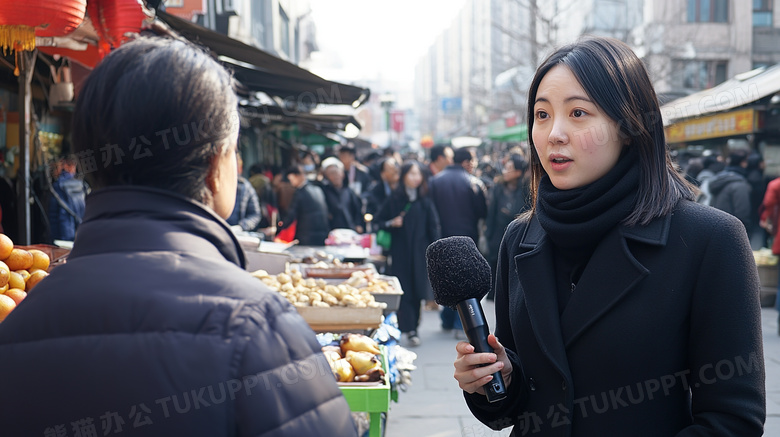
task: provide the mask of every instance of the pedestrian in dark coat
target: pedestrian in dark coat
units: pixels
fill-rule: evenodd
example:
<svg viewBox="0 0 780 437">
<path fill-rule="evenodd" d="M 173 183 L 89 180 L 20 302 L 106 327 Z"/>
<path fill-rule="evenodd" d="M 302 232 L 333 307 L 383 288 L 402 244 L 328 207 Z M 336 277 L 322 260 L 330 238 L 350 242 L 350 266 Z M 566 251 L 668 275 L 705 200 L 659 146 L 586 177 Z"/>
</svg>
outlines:
<svg viewBox="0 0 780 437">
<path fill-rule="evenodd" d="M 709 180 L 708 187 L 712 196 L 709 205 L 726 212 L 740 219 L 748 232 L 751 228 L 752 213 L 751 196 L 752 187 L 746 178 L 747 152 L 743 150 L 736 150 L 729 155 L 728 164 L 723 171 L 717 174 Z"/>
<path fill-rule="evenodd" d="M 343 184 L 343 179 L 344 171 L 342 163 L 334 157 L 324 159 L 322 166 L 323 178 L 319 183 L 325 195 L 325 198 L 328 209 L 328 220 L 330 229 L 352 229 L 359 233 L 363 233 L 362 201 L 355 192 Z"/>
<path fill-rule="evenodd" d="M 338 149 L 338 158 L 343 165 L 342 171 L 343 186 L 352 190 L 357 196 L 361 196 L 363 192 L 367 191 L 374 179 L 367 168 L 357 160 L 357 151 L 354 145 L 350 143 Z M 325 168 L 323 161 L 323 171 Z"/>
<path fill-rule="evenodd" d="M 474 347 L 463 341 L 456 346 L 455 376 L 475 417 L 495 430 L 514 425 L 512 436 L 762 436 L 765 417 L 765 382 L 757 270 L 746 233 L 738 219 L 715 209 L 694 203 L 694 188 L 676 171 L 667 153 L 661 119 L 642 115 L 659 113 L 658 103 L 644 65 L 626 45 L 614 39 L 589 37 L 557 50 L 542 63 L 531 83 L 528 108 L 533 209 L 509 225 L 500 249 L 496 287 L 496 332 L 487 339 L 496 353 L 474 353 Z M 507 398 L 489 404 L 481 387 L 500 371 L 507 385 Z"/>
<path fill-rule="evenodd" d="M 442 237 L 457 236 L 468 236 L 478 245 L 480 235 L 479 228 L 479 221 L 485 218 L 487 213 L 486 193 L 484 185 L 481 180 L 470 173 L 474 156 L 470 150 L 462 148 L 454 152 L 453 164 L 448 166 L 430 180 L 430 195 L 435 205 L 441 221 Z M 456 311 L 448 307 L 443 307 L 440 314 L 441 326 L 444 331 L 454 330 L 456 336 L 462 335 L 461 322 Z"/>
<path fill-rule="evenodd" d="M 262 217 L 258 198 L 256 192 L 249 181 L 243 177 L 239 177 L 238 181 L 236 197 L 236 204 L 231 214 L 226 220 L 230 225 L 239 227 L 243 231 L 254 231 L 260 223 Z"/>
<path fill-rule="evenodd" d="M 425 255 L 428 245 L 441 237 L 439 217 L 431 200 L 427 195 L 427 184 L 424 178 L 424 170 L 422 164 L 416 161 L 411 160 L 402 164 L 399 185 L 377 215 L 377 222 L 381 229 L 389 230 L 393 236 L 389 254 L 391 261 L 389 272 L 398 278 L 404 292 L 397 312 L 400 330 L 407 335 L 410 345 L 417 346 L 421 341 L 417 332 L 419 325 L 422 300 L 431 299 L 432 293 L 427 274 L 427 268 Z"/>
<path fill-rule="evenodd" d="M 366 194 L 365 198 L 366 202 L 366 213 L 373 214 L 377 214 L 387 199 L 389 199 L 392 192 L 398 185 L 399 179 L 400 167 L 393 157 L 389 157 L 381 160 L 379 164 L 380 172 L 380 179 L 374 183 Z"/>
<path fill-rule="evenodd" d="M 279 230 L 286 229 L 294 223 L 296 224 L 295 238 L 300 245 L 317 246 L 323 246 L 330 230 L 328 220 L 328 209 L 323 191 L 317 184 L 308 182 L 304 171 L 301 166 L 295 165 L 285 170 L 285 175 L 296 190 L 293 195 L 291 203 L 287 213 L 283 219 Z"/>
<path fill-rule="evenodd" d="M 358 436 L 351 415 L 312 330 L 285 299 L 245 271 L 244 253 L 224 219 L 231 213 L 236 196 L 237 98 L 231 90 L 231 76 L 205 52 L 178 40 L 140 38 L 114 50 L 92 71 L 82 86 L 73 114 L 73 143 L 77 154 L 98 154 L 101 147 L 111 143 L 130 157 L 138 135 L 143 135 L 150 159 L 126 159 L 85 174 L 94 191 L 87 197 L 85 216 L 66 264 L 54 268 L 0 325 L 0 358 L 15 376 L 4 379 L 0 393 L 0 428 L 6 436 L 131 434 L 149 436 Z M 187 141 L 168 143 L 154 133 L 192 126 L 203 119 L 213 122 Z"/>
<path fill-rule="evenodd" d="M 504 167 L 500 183 L 496 184 L 491 191 L 487 215 L 485 222 L 485 235 L 488 245 L 488 252 L 485 256 L 489 263 L 495 279 L 496 266 L 500 244 L 507 226 L 521 213 L 530 209 L 530 185 L 527 177 L 528 163 L 520 154 L 512 154 Z M 488 297 L 492 299 L 492 289 Z"/>
<path fill-rule="evenodd" d="M 456 236 L 469 236 L 477 243 L 479 239 L 478 221 L 486 217 L 487 212 L 486 193 L 484 185 L 478 178 L 470 174 L 461 164 L 468 159 L 464 157 L 454 163 L 432 178 L 430 182 L 430 195 L 436 205 L 437 211 L 442 219 L 442 233 L 443 237 Z"/>
</svg>

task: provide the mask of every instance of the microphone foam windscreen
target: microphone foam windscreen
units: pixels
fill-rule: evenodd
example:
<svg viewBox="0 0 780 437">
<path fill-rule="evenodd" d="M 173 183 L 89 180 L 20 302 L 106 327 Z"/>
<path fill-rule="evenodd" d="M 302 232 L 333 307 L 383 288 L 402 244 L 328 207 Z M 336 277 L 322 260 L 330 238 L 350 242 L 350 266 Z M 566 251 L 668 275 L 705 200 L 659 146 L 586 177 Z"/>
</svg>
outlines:
<svg viewBox="0 0 780 437">
<path fill-rule="evenodd" d="M 479 251 L 471 238 L 463 236 L 453 236 L 438 240 L 429 245 L 426 251 L 426 257 L 428 277 L 432 287 L 435 301 L 441 305 L 454 308 L 458 302 L 471 298 L 481 299 L 491 288 L 491 268 L 486 260 Z"/>
</svg>

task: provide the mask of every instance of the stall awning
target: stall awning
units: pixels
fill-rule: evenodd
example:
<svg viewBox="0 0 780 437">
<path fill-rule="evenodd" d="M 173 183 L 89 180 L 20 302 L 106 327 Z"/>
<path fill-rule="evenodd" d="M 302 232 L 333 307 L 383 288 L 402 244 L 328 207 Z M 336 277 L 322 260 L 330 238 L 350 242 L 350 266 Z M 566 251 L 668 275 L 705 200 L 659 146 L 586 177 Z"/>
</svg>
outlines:
<svg viewBox="0 0 780 437">
<path fill-rule="evenodd" d="M 528 136 L 528 130 L 526 124 L 520 124 L 505 128 L 490 124 L 489 129 L 488 138 L 495 141 L 512 142 L 521 142 L 527 140 Z M 499 123 L 503 126 L 504 123 L 502 119 Z"/>
<path fill-rule="evenodd" d="M 740 107 L 770 95 L 780 92 L 780 64 L 776 64 L 768 68 L 760 68 L 739 74 L 716 86 L 667 103 L 660 108 L 664 126 L 668 126 L 686 119 L 717 113 Z"/>
<path fill-rule="evenodd" d="M 297 103 L 309 104 L 313 103 L 349 105 L 356 107 L 367 101 L 370 94 L 369 89 L 326 80 L 308 71 L 259 49 L 159 10 L 156 15 L 175 31 L 187 39 L 209 48 L 221 62 L 233 70 L 236 78 L 247 88 Z"/>
<path fill-rule="evenodd" d="M 299 126 L 303 129 L 312 132 L 333 132 L 344 131 L 350 123 L 359 130 L 361 127 L 360 123 L 351 115 L 327 114 L 318 114 L 295 112 L 291 112 L 283 108 L 276 106 L 241 106 L 241 115 L 250 120 L 256 120 L 263 124 L 276 124 L 295 125 Z"/>
</svg>

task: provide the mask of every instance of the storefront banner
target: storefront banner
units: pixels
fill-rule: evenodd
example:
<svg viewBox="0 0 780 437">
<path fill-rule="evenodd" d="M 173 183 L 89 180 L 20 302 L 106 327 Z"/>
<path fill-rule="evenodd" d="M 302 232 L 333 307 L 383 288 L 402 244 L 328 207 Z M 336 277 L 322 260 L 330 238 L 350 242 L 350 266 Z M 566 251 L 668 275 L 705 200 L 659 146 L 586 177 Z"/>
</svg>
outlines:
<svg viewBox="0 0 780 437">
<path fill-rule="evenodd" d="M 737 135 L 750 133 L 754 131 L 755 113 L 754 109 L 744 109 L 742 110 L 702 117 L 674 124 L 669 126 L 665 130 L 667 143 L 676 143 L 713 138 L 726 137 Z"/>
</svg>

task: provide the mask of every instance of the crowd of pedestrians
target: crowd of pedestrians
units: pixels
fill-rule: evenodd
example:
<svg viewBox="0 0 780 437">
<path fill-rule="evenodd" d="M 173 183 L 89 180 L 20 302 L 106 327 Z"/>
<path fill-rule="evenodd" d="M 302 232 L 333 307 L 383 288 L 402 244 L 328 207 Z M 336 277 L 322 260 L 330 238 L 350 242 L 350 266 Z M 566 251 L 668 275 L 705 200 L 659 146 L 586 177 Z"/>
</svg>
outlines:
<svg viewBox="0 0 780 437">
<path fill-rule="evenodd" d="M 436 239 L 451 236 L 468 236 L 474 240 L 495 270 L 497 251 L 506 226 L 519 214 L 529 208 L 528 165 L 524 150 L 518 147 L 501 154 L 477 156 L 476 148 L 454 148 L 447 144 L 436 145 L 424 152 L 403 155 L 390 149 L 380 154 L 374 151 L 358 151 L 351 143 L 319 155 L 306 149 L 293 158 L 294 164 L 275 175 L 258 165 L 251 167 L 249 179 L 239 178 L 236 206 L 228 221 L 237 230 L 263 232 L 269 238 L 280 238 L 284 241 L 296 240 L 299 245 L 323 246 L 331 230 L 350 229 L 358 233 L 388 232 L 391 237 L 391 246 L 383 251 L 387 261 L 381 268 L 382 272 L 398 277 L 404 292 L 398 313 L 400 328 L 410 346 L 422 344 L 417 329 L 422 309 L 441 311 L 441 328 L 458 338 L 463 336 L 459 318 L 455 312 L 435 304 L 427 277 L 424 249 Z"/>
</svg>

